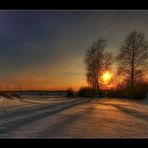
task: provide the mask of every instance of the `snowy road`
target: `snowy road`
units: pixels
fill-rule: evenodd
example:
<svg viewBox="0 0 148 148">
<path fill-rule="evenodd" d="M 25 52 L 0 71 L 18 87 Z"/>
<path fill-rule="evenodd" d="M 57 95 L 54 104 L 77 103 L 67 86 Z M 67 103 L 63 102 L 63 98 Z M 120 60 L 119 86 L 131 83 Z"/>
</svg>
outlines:
<svg viewBox="0 0 148 148">
<path fill-rule="evenodd" d="M 113 99 L 109 98 L 99 99 L 85 99 L 75 98 L 71 99 L 67 98 L 34 99 L 30 99 L 19 100 L 21 103 L 21 105 L 9 107 L 0 107 L 0 137 L 12 137 L 16 138 L 17 137 L 22 138 L 31 137 L 35 138 L 38 137 L 42 138 L 47 137 L 45 138 L 63 137 L 61 138 L 70 137 L 84 138 L 87 137 L 95 138 L 112 137 L 148 137 L 148 105 L 143 102 L 133 101 L 121 99 Z"/>
</svg>

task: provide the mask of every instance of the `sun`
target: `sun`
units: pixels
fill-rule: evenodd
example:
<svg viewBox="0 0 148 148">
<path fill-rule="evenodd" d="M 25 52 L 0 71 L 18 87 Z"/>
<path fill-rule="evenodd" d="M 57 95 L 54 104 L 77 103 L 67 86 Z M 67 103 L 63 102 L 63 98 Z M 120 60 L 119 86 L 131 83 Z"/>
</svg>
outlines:
<svg viewBox="0 0 148 148">
<path fill-rule="evenodd" d="M 107 71 L 103 73 L 102 77 L 103 81 L 105 84 L 109 83 L 110 79 L 111 81 L 112 75 L 110 72 Z"/>
</svg>

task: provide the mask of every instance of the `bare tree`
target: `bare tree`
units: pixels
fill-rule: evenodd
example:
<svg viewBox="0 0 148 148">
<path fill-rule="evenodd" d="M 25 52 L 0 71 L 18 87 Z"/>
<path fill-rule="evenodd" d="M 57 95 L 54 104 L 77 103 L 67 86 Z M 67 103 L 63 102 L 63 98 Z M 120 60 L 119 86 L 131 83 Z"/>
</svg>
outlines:
<svg viewBox="0 0 148 148">
<path fill-rule="evenodd" d="M 148 60 L 148 42 L 145 41 L 145 37 L 143 33 L 141 32 L 133 31 L 127 36 L 125 41 L 123 45 L 121 46 L 119 54 L 117 57 L 118 65 L 118 72 L 124 76 L 130 83 L 130 87 L 132 88 L 136 85 L 135 84 L 141 76 L 147 70 L 148 64 L 147 58 Z"/>
<path fill-rule="evenodd" d="M 105 52 L 106 42 L 106 40 L 102 39 L 98 39 L 97 41 L 93 42 L 92 46 L 89 47 L 86 53 L 84 61 L 85 61 L 87 73 L 87 79 L 88 83 L 91 87 L 95 89 L 99 89 L 100 83 L 99 85 L 99 80 L 101 72 L 106 70 L 109 69 L 112 63 L 112 54 L 110 53 Z"/>
<path fill-rule="evenodd" d="M 8 84 L 6 84 L 6 92 L 9 93 L 10 89 Z"/>
</svg>

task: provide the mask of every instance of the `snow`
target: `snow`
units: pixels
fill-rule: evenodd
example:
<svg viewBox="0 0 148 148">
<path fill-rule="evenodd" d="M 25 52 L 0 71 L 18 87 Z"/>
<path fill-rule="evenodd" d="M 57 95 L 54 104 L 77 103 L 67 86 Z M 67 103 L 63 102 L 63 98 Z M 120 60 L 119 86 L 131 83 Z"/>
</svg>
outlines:
<svg viewBox="0 0 148 148">
<path fill-rule="evenodd" d="M 148 121 L 148 104 L 143 101 L 135 101 L 126 99 L 114 98 L 109 98 L 95 99 L 89 98 L 85 99 L 83 98 L 58 98 L 36 97 L 27 97 L 23 99 L 19 99 L 15 98 L 11 99 L 1 97 L 0 102 L 0 137 L 26 138 L 60 138 L 103 138 L 107 137 L 107 138 L 140 137 L 148 137 L 148 127 L 147 129 Z"/>
<path fill-rule="evenodd" d="M 12 98 L 0 97 L 0 107 L 12 107 L 20 105 L 18 106 L 23 105 L 25 104 L 25 103 L 16 98 Z"/>
</svg>

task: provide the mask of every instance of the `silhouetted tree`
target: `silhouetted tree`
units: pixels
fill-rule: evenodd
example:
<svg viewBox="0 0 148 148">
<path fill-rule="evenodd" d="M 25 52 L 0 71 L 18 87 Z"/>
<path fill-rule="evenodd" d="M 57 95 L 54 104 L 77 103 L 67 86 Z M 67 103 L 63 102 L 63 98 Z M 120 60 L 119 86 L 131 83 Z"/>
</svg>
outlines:
<svg viewBox="0 0 148 148">
<path fill-rule="evenodd" d="M 132 31 L 126 38 L 126 39 L 120 49 L 119 55 L 117 56 L 118 66 L 118 73 L 124 76 L 128 81 L 130 85 L 130 88 L 133 89 L 133 88 L 135 85 L 135 84 L 144 72 L 147 70 L 148 66 L 148 62 L 146 61 L 148 57 L 148 43 L 146 40 L 145 42 L 145 37 L 143 33 L 142 32 Z"/>
<path fill-rule="evenodd" d="M 97 41 L 93 42 L 93 43 L 88 49 L 86 53 L 84 61 L 85 61 L 87 73 L 87 79 L 88 83 L 91 87 L 95 89 L 99 89 L 99 77 L 101 72 L 109 69 L 112 63 L 112 54 L 110 53 L 105 52 L 106 42 L 106 40 L 102 39 L 98 39 Z"/>
<path fill-rule="evenodd" d="M 68 88 L 66 91 L 66 97 L 73 97 L 74 96 L 74 92 L 72 88 Z"/>
</svg>

